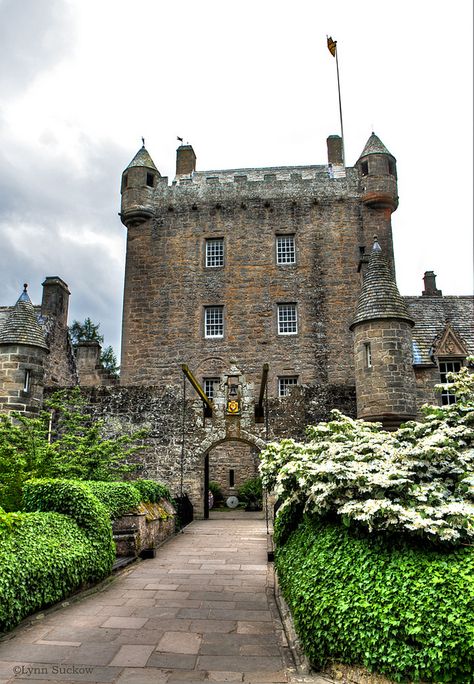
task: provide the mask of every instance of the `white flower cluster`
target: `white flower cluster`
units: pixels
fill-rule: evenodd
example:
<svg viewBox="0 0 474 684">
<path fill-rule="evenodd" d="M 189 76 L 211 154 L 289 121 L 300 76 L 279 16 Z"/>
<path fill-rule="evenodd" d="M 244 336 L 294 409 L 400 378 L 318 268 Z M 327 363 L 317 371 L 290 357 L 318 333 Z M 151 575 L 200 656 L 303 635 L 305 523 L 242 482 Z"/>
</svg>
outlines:
<svg viewBox="0 0 474 684">
<path fill-rule="evenodd" d="M 423 536 L 432 540 L 455 543 L 474 541 L 474 375 L 466 368 L 451 378 L 453 391 L 460 387 L 457 404 L 444 407 L 424 406 L 425 422 L 409 422 L 395 432 L 384 432 L 381 425 L 348 418 L 335 409 L 332 421 L 307 428 L 308 443 L 300 443 L 287 439 L 269 445 L 261 455 L 260 470 L 264 486 L 274 491 L 285 507 L 295 501 L 304 504 L 306 510 L 321 514 L 336 513 L 347 523 L 354 519 L 371 530 L 389 530 Z"/>
</svg>

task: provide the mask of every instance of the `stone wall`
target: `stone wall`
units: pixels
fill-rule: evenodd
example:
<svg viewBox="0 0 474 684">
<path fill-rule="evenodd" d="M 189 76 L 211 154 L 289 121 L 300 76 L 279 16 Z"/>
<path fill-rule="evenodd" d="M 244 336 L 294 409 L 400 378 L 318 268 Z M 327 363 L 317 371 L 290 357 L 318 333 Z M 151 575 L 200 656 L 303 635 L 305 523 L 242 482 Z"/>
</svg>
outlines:
<svg viewBox="0 0 474 684">
<path fill-rule="evenodd" d="M 0 345 L 0 412 L 18 411 L 34 417 L 42 408 L 43 396 L 44 360 L 48 352 L 40 347 L 24 345 L 5 345 Z"/>
<path fill-rule="evenodd" d="M 268 390 L 270 398 L 277 396 L 278 376 L 297 376 L 299 384 L 354 386 L 354 368 L 350 328 L 360 289 L 360 247 L 371 244 L 374 232 L 378 232 L 388 255 L 392 255 L 390 215 L 362 206 L 360 180 L 357 169 L 347 169 L 345 178 L 330 178 L 325 166 L 219 172 L 199 172 L 168 187 L 166 179 L 160 179 L 148 200 L 154 217 L 137 225 L 129 220 L 124 300 L 121 382 L 125 385 L 170 384 L 178 387 L 181 382 L 180 363 L 187 363 L 201 382 L 211 365 L 220 376 L 232 356 L 249 380 L 257 386 L 263 363 L 271 362 Z M 221 340 L 204 338 L 204 306 L 224 305 L 224 336 Z M 297 303 L 298 335 L 277 334 L 277 308 L 279 303 Z M 276 264 L 276 235 L 295 235 L 296 265 Z M 205 238 L 224 239 L 224 267 L 205 268 Z M 126 190 L 123 196 L 123 221 L 132 199 Z"/>
<path fill-rule="evenodd" d="M 239 416 L 225 415 L 225 402 L 222 396 L 215 398 L 213 418 L 205 418 L 202 404 L 188 384 L 186 401 L 184 406 L 182 387 L 104 387 L 82 388 L 83 394 L 87 397 L 93 416 L 104 421 L 105 434 L 123 434 L 146 428 L 149 434 L 143 441 L 141 451 L 133 457 L 138 466 L 135 476 L 157 480 L 169 485 L 173 494 L 187 493 L 194 507 L 195 517 L 202 517 L 204 512 L 204 481 L 205 455 L 209 452 L 212 478 L 213 453 L 223 454 L 225 444 L 241 444 L 240 454 L 253 455 L 262 449 L 267 441 L 284 437 L 303 438 L 306 424 L 329 418 L 331 408 L 339 408 L 350 415 L 355 416 L 355 389 L 325 386 L 297 387 L 287 398 L 269 400 L 264 424 L 255 424 L 254 402 L 251 385 L 244 383 L 242 393 L 242 410 Z M 224 456 L 221 460 L 222 472 L 226 467 Z M 231 453 L 227 466 L 235 462 Z M 249 460 L 246 467 L 250 473 L 252 467 Z"/>
<path fill-rule="evenodd" d="M 257 448 L 242 442 L 227 441 L 218 445 L 209 451 L 209 481 L 213 481 L 218 483 L 225 499 L 231 495 L 238 496 L 238 488 L 248 480 L 257 476 L 259 461 Z"/>
</svg>

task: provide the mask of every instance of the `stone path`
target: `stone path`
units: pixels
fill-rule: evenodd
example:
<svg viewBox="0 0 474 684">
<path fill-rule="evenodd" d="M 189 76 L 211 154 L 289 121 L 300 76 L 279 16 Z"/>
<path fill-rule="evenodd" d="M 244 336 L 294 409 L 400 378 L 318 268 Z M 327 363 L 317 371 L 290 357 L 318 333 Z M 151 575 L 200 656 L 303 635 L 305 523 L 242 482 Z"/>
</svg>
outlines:
<svg viewBox="0 0 474 684">
<path fill-rule="evenodd" d="M 220 519 L 195 522 L 159 549 L 155 559 L 143 561 L 126 570 L 103 589 L 46 614 L 42 619 L 16 629 L 9 640 L 0 642 L 0 684 L 28 680 L 37 684 L 55 682 L 107 682 L 121 684 L 157 684 L 161 682 L 269 682 L 275 684 L 289 681 L 294 670 L 273 596 L 271 570 L 266 563 L 266 529 L 264 520 L 252 518 L 230 519 L 229 514 L 223 514 Z"/>
</svg>

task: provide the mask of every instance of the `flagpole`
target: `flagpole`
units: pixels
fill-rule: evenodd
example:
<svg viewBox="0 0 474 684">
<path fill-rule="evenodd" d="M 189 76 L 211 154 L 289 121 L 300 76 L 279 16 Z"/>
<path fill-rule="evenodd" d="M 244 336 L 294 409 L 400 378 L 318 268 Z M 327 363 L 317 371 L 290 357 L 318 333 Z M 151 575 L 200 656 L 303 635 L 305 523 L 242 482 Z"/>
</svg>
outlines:
<svg viewBox="0 0 474 684">
<path fill-rule="evenodd" d="M 337 77 L 338 89 L 339 108 L 340 116 L 341 131 L 342 153 L 342 160 L 345 168 L 344 134 L 343 129 L 342 107 L 341 100 L 340 78 L 338 60 L 337 41 L 334 41 L 331 36 L 327 36 L 327 46 L 332 56 L 336 58 Z"/>
<path fill-rule="evenodd" d="M 338 60 L 338 56 L 337 43 L 335 48 L 336 66 L 337 70 L 338 92 L 339 103 L 340 119 L 341 130 L 342 146 L 342 155 L 343 165 L 345 168 L 345 161 L 344 138 L 343 125 L 342 110 L 341 97 L 340 82 L 339 71 Z"/>
</svg>

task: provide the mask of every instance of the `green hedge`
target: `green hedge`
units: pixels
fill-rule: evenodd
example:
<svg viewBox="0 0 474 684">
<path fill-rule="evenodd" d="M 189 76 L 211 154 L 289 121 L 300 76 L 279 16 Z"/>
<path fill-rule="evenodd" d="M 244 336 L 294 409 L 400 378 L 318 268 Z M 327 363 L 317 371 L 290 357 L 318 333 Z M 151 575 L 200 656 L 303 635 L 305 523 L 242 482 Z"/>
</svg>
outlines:
<svg viewBox="0 0 474 684">
<path fill-rule="evenodd" d="M 85 481 L 84 483 L 92 493 L 107 509 L 111 518 L 117 518 L 137 508 L 141 500 L 141 496 L 139 491 L 134 485 L 134 483 L 122 482 L 113 482 Z"/>
<path fill-rule="evenodd" d="M 57 480 L 29 480 L 24 486 L 24 506 L 32 512 L 0 514 L 0 631 L 9 630 L 29 614 L 62 599 L 86 584 L 97 582 L 110 573 L 115 557 L 115 551 L 108 512 L 83 483 Z"/>
<path fill-rule="evenodd" d="M 141 497 L 141 501 L 148 503 L 157 503 L 162 499 L 166 499 L 172 503 L 172 496 L 169 489 L 166 485 L 150 480 L 142 479 L 140 480 L 134 480 L 130 483 L 139 490 Z"/>
<path fill-rule="evenodd" d="M 412 547 L 399 543 L 397 547 L 380 538 L 354 536 L 347 528 L 305 517 L 297 529 L 290 533 L 284 545 L 277 546 L 275 560 L 282 592 L 289 605 L 304 649 L 313 664 L 320 667 L 330 659 L 350 664 L 362 664 L 371 670 L 388 675 L 399 682 L 405 678 L 435 682 L 472 683 L 474 668 L 474 547 L 443 552 Z"/>
</svg>

